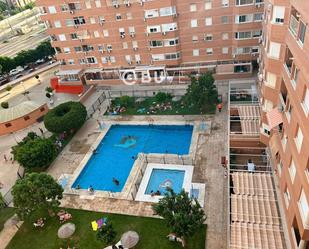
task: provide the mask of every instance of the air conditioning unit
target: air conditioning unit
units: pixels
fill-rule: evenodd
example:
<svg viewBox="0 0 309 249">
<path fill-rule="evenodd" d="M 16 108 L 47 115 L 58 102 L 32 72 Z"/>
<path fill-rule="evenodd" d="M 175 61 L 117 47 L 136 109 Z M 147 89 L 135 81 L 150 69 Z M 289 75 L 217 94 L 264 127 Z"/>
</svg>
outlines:
<svg viewBox="0 0 309 249">
<path fill-rule="evenodd" d="M 176 13 L 174 14 L 173 15 L 174 18 L 178 17 L 178 13 Z"/>
<path fill-rule="evenodd" d="M 111 50 L 109 49 L 106 50 L 108 51 L 106 52 L 111 53 Z"/>
<path fill-rule="evenodd" d="M 132 38 L 135 37 L 135 33 L 130 33 L 130 35 Z"/>
<path fill-rule="evenodd" d="M 142 7 L 144 3 L 143 0 L 141 0 L 140 3 L 140 4 Z"/>
<path fill-rule="evenodd" d="M 78 25 L 74 25 L 74 28 L 78 28 Z"/>
<path fill-rule="evenodd" d="M 74 10 L 70 10 L 70 13 L 73 14 L 74 14 Z"/>
<path fill-rule="evenodd" d="M 102 55 L 104 52 L 104 50 L 99 50 L 99 51 Z"/>
<path fill-rule="evenodd" d="M 138 50 L 138 47 L 133 47 L 133 50 L 136 51 Z"/>
<path fill-rule="evenodd" d="M 135 62 L 137 63 L 135 64 L 141 64 L 141 61 L 139 60 Z"/>
<path fill-rule="evenodd" d="M 126 7 L 130 7 L 131 5 L 130 1 L 129 3 L 128 1 L 126 4 Z"/>
<path fill-rule="evenodd" d="M 114 9 L 115 8 L 119 8 L 119 4 L 115 4 L 117 3 L 113 4 Z"/>
<path fill-rule="evenodd" d="M 131 61 L 127 61 L 130 66 L 132 63 Z"/>
<path fill-rule="evenodd" d="M 260 3 L 256 3 L 255 6 L 257 8 L 261 8 L 262 4 Z"/>
<path fill-rule="evenodd" d="M 147 32 L 144 34 L 147 36 L 149 36 L 149 33 Z"/>
<path fill-rule="evenodd" d="M 166 36 L 164 35 L 168 34 L 166 32 L 162 32 L 162 35 Z"/>
<path fill-rule="evenodd" d="M 121 38 L 125 38 L 125 35 L 121 34 L 123 35 L 120 35 Z"/>
<path fill-rule="evenodd" d="M 236 54 L 232 54 L 232 58 L 236 58 Z"/>
</svg>

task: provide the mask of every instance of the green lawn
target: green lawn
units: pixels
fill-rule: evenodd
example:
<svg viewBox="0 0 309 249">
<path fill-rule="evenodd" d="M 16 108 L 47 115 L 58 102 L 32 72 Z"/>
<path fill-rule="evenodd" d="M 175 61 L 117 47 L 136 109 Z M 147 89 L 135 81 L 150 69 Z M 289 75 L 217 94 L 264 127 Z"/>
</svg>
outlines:
<svg viewBox="0 0 309 249">
<path fill-rule="evenodd" d="M 155 106 L 160 103 L 157 102 L 155 97 L 149 97 L 144 100 L 144 101 L 137 103 L 135 102 L 133 106 L 132 107 L 128 107 L 125 112 L 122 112 L 121 115 L 145 115 L 149 114 L 154 115 L 191 115 L 210 114 L 214 114 L 216 109 L 216 105 L 211 105 L 206 107 L 204 111 L 201 113 L 199 109 L 192 106 L 186 106 L 181 102 L 183 101 L 166 101 L 171 104 L 172 108 L 172 109 L 163 110 L 163 108 L 156 108 L 155 112 L 150 112 L 151 108 L 151 107 L 155 107 Z M 120 106 L 120 102 L 118 97 L 113 102 L 112 108 L 117 107 L 115 106 Z M 143 110 L 145 111 L 140 111 Z"/>
<path fill-rule="evenodd" d="M 14 212 L 15 212 L 14 208 L 0 208 L 0 232 L 3 228 L 4 224 L 7 220 L 8 219 L 12 216 L 13 216 Z"/>
<path fill-rule="evenodd" d="M 165 237 L 169 232 L 164 220 L 152 218 L 135 217 L 131 216 L 111 214 L 105 214 L 96 212 L 92 212 L 80 210 L 73 210 L 69 210 L 73 217 L 72 222 L 76 224 L 77 229 L 70 243 L 71 247 L 74 246 L 79 249 L 101 249 L 105 246 L 103 242 L 97 241 L 96 236 L 96 232 L 92 231 L 90 224 L 91 220 L 96 220 L 102 217 L 108 217 L 112 222 L 117 234 L 117 242 L 120 238 L 122 233 L 131 230 L 137 231 L 140 236 L 140 241 L 134 249 L 176 249 L 182 248 L 179 243 L 171 242 Z M 31 221 L 26 221 L 15 236 L 7 248 L 8 249 L 58 249 L 62 246 L 67 246 L 68 241 L 57 239 L 57 231 L 60 226 L 56 216 L 51 218 L 47 217 L 44 228 L 34 228 L 33 224 L 32 224 L 35 219 Z M 205 247 L 206 226 L 202 228 L 188 243 L 187 249 L 201 249 Z"/>
</svg>

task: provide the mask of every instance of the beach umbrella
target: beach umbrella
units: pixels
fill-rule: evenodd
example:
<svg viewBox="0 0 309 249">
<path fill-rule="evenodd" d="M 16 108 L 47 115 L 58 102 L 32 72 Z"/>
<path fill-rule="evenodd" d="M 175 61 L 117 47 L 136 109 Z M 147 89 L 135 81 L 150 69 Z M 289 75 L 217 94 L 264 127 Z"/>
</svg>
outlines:
<svg viewBox="0 0 309 249">
<path fill-rule="evenodd" d="M 70 237 L 74 234 L 75 230 L 76 229 L 75 224 L 71 223 L 69 223 L 62 225 L 58 230 L 58 237 L 62 239 L 65 239 Z"/>
<path fill-rule="evenodd" d="M 131 248 L 133 247 L 138 243 L 139 239 L 139 234 L 138 236 L 137 232 L 133 231 L 129 231 L 125 233 L 124 233 L 121 238 L 121 243 L 123 247 L 127 248 Z"/>
</svg>

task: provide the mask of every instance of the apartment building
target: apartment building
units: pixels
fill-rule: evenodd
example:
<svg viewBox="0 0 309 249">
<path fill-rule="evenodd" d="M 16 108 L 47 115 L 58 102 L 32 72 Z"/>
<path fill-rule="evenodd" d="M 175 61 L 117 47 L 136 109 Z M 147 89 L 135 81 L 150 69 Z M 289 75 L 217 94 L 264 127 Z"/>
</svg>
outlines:
<svg viewBox="0 0 309 249">
<path fill-rule="evenodd" d="M 309 249 L 309 210 L 308 206 L 309 198 L 309 95 L 309 30 L 307 26 L 309 19 L 309 2 L 304 0 L 266 0 L 265 5 L 262 45 L 261 49 L 259 81 L 262 98 L 260 99 L 261 107 L 261 141 L 269 145 L 279 187 L 282 207 L 292 248 Z"/>
<path fill-rule="evenodd" d="M 58 60 L 62 62 L 59 74 L 62 84 L 98 84 L 102 85 L 121 84 L 121 79 L 132 75 L 139 80 L 143 77 L 152 80 L 154 76 L 158 76 L 165 81 L 181 81 L 186 79 L 189 74 L 213 70 L 218 79 L 233 77 L 247 77 L 251 75 L 255 67 L 259 52 L 259 43 L 262 32 L 262 24 L 264 8 L 263 0 L 118 0 L 68 0 L 62 1 L 38 0 L 37 5 L 41 7 L 42 19 L 46 24 Z"/>
</svg>

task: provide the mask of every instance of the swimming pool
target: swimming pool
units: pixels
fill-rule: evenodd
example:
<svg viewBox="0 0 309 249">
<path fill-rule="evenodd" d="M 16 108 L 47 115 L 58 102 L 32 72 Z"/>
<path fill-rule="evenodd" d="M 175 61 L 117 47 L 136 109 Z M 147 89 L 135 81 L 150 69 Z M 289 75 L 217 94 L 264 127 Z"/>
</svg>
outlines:
<svg viewBox="0 0 309 249">
<path fill-rule="evenodd" d="M 167 187 L 171 188 L 173 189 L 175 193 L 179 193 L 182 190 L 185 172 L 184 170 L 180 170 L 160 169 L 153 169 L 146 189 L 145 194 L 151 194 L 151 192 L 154 192 L 159 191 L 161 195 L 165 195 L 163 194 L 167 192 Z"/>
<path fill-rule="evenodd" d="M 147 153 L 173 154 L 184 155 L 189 154 L 191 140 L 193 129 L 193 125 L 112 125 L 87 163 L 71 187 L 75 188 L 79 185 L 80 189 L 87 189 L 90 185 L 96 190 L 117 192 L 121 192 L 129 175 L 136 157 L 140 152 Z M 119 182 L 119 186 L 112 182 L 115 177 Z"/>
</svg>

